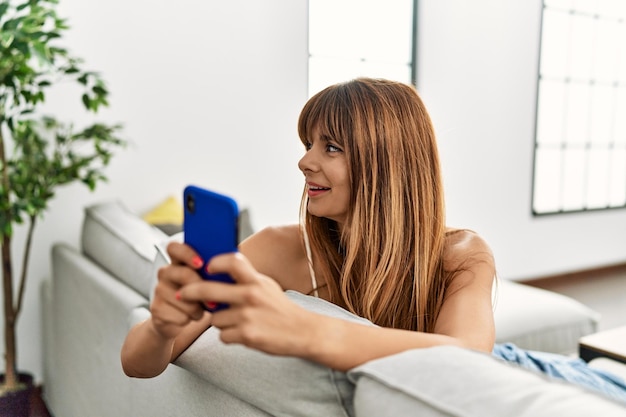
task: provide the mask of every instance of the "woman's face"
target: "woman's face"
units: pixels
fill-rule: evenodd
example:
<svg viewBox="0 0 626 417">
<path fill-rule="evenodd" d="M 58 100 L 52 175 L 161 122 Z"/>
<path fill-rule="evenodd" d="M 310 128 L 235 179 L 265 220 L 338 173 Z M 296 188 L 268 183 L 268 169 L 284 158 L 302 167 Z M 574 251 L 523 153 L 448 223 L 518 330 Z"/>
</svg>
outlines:
<svg viewBox="0 0 626 417">
<path fill-rule="evenodd" d="M 309 213 L 318 217 L 324 217 L 335 221 L 340 225 L 344 223 L 347 216 L 350 199 L 350 187 L 346 157 L 342 148 L 332 138 L 321 137 L 316 128 L 309 143 L 306 143 L 306 152 L 299 162 L 298 166 L 305 176 L 308 203 L 307 208 Z"/>
</svg>

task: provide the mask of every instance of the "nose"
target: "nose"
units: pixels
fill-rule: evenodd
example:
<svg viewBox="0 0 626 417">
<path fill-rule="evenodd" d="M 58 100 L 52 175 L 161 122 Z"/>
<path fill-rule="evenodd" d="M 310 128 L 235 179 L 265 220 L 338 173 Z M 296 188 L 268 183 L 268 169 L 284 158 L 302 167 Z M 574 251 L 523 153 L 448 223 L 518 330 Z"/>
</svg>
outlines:
<svg viewBox="0 0 626 417">
<path fill-rule="evenodd" d="M 304 155 L 299 161 L 298 164 L 299 169 L 304 173 L 309 172 L 316 172 L 319 168 L 319 164 L 314 154 L 313 150 L 308 150 Z"/>
</svg>

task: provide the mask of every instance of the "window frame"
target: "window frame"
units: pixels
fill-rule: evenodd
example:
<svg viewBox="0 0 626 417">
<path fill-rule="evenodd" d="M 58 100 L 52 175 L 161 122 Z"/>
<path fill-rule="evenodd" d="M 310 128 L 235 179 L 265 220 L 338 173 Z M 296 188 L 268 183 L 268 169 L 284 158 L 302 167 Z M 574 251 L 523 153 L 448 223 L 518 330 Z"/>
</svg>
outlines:
<svg viewBox="0 0 626 417">
<path fill-rule="evenodd" d="M 533 216 L 546 216 L 572 213 L 593 212 L 626 208 L 626 188 L 624 195 L 620 194 L 620 205 L 612 204 L 613 197 L 610 187 L 611 178 L 616 175 L 610 164 L 606 169 L 606 181 L 600 184 L 607 189 L 604 200 L 605 204 L 601 206 L 591 205 L 588 188 L 597 184 L 589 184 L 589 158 L 597 148 L 605 151 L 607 162 L 626 151 L 626 141 L 622 140 L 618 142 L 614 136 L 600 147 L 590 133 L 583 142 L 578 144 L 585 159 L 584 167 L 585 171 L 580 184 L 582 191 L 579 207 L 570 207 L 564 196 L 567 179 L 564 172 L 566 163 L 565 152 L 577 149 L 572 142 L 568 142 L 568 138 L 564 132 L 569 126 L 564 123 L 563 130 L 560 137 L 555 146 L 551 147 L 540 141 L 541 100 L 542 88 L 547 88 L 546 79 L 550 81 L 562 82 L 565 95 L 571 93 L 573 84 L 584 85 L 588 83 L 589 100 L 600 91 L 598 85 L 607 85 L 598 82 L 597 74 L 589 73 L 589 79 L 575 79 L 565 74 L 562 79 L 546 77 L 542 70 L 543 58 L 546 9 L 569 14 L 568 24 L 572 25 L 574 16 L 586 15 L 591 18 L 594 25 L 593 30 L 597 30 L 599 22 L 611 20 L 617 21 L 617 25 L 626 25 L 626 15 L 608 17 L 599 13 L 585 13 L 575 7 L 567 9 L 547 5 L 550 1 L 543 0 L 542 3 L 540 25 L 539 48 L 535 110 L 535 117 L 531 191 L 531 211 Z M 542 150 L 552 149 L 559 153 L 558 186 L 559 197 L 555 199 L 555 208 L 538 210 L 538 183 L 541 179 L 538 175 L 538 160 Z M 619 62 L 616 61 L 616 73 L 613 80 L 610 84 L 613 100 L 611 110 L 616 118 L 622 113 L 617 114 L 619 88 L 626 89 L 626 76 L 617 74 Z M 593 104 L 587 102 L 588 122 L 591 127 Z M 564 114 L 568 111 L 572 103 L 564 95 L 563 100 Z M 626 172 L 618 172 L 625 175 L 619 179 L 618 184 L 626 183 Z M 570 32 L 567 40 L 571 42 L 573 32 L 570 25 Z M 626 66 L 626 59 L 620 63 Z M 594 40 L 598 35 L 594 31 Z M 622 59 L 626 58 L 622 50 Z M 626 73 L 626 67 L 620 72 Z M 619 28 L 626 31 L 626 26 Z M 616 60 L 620 57 L 618 52 Z M 569 48 L 569 43 L 564 47 Z M 566 113 L 564 120 L 568 117 Z M 592 49 L 592 53 L 597 51 Z"/>
<path fill-rule="evenodd" d="M 417 87 L 417 69 L 418 47 L 418 28 L 417 30 L 419 4 L 418 0 L 411 0 L 412 7 L 411 20 L 411 28 L 410 33 L 411 33 L 409 62 L 406 64 L 409 68 L 409 78 L 406 80 L 397 80 L 400 81 L 409 83 Z M 310 48 L 310 42 L 307 47 L 308 51 L 307 65 L 309 69 L 307 77 L 307 90 L 309 96 L 315 93 L 310 91 L 311 87 L 311 70 L 310 72 L 311 58 L 316 54 L 312 54 Z M 385 0 L 378 0 L 383 6 L 388 2 Z M 316 0 L 308 0 L 308 7 L 310 8 L 311 2 Z M 361 58 L 362 61 L 366 61 L 366 58 Z M 308 19 L 309 29 L 310 27 L 310 21 Z M 309 18 L 310 20 L 310 11 L 309 13 Z"/>
</svg>

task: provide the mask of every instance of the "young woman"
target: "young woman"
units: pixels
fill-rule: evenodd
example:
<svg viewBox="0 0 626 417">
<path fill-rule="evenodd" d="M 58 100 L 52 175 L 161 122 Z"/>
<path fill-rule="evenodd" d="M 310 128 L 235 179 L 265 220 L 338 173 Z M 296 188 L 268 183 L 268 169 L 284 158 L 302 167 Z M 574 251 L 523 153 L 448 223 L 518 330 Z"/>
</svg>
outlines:
<svg viewBox="0 0 626 417">
<path fill-rule="evenodd" d="M 210 326 L 219 327 L 222 342 L 240 344 L 272 354 L 300 357 L 343 371 L 371 360 L 415 348 L 449 344 L 490 353 L 494 348 L 494 323 L 491 298 L 495 272 L 493 256 L 486 242 L 470 230 L 445 228 L 443 188 L 436 142 L 430 118 L 414 87 L 395 82 L 363 78 L 329 87 L 308 100 L 300 116 L 298 130 L 306 151 L 299 163 L 305 182 L 300 225 L 266 228 L 241 243 L 239 253 L 216 256 L 207 267 L 210 273 L 229 273 L 237 283 L 232 285 L 202 280 L 196 271 L 204 262 L 189 246 L 172 242 L 167 248 L 173 264 L 160 269 L 151 309 L 152 317 L 131 329 L 122 349 L 123 369 L 129 376 L 150 377 L 158 375 Z M 368 326 L 317 314 L 299 307 L 286 297 L 284 290 L 293 290 L 327 300 L 380 326 Z M 231 307 L 211 314 L 205 311 L 200 303 L 227 302 Z M 519 350 L 509 346 L 497 348 L 497 356 L 509 358 Z"/>
</svg>

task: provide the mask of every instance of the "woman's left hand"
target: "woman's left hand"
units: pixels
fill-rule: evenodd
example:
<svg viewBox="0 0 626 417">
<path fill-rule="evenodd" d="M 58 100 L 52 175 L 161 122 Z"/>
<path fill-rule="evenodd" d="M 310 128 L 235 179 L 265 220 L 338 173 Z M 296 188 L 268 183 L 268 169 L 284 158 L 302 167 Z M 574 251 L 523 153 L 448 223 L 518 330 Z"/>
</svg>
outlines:
<svg viewBox="0 0 626 417">
<path fill-rule="evenodd" d="M 237 343 L 272 354 L 293 356 L 306 358 L 310 356 L 312 344 L 317 339 L 315 328 L 318 321 L 315 314 L 303 309 L 289 300 L 280 287 L 274 280 L 258 272 L 242 253 L 232 253 L 216 256 L 210 260 L 207 270 L 210 274 L 227 273 L 235 280 L 235 285 L 213 281 L 204 281 L 189 284 L 180 289 L 179 294 L 182 300 L 189 301 L 225 303 L 229 304 L 228 308 L 213 313 L 211 324 L 221 330 L 220 338 L 225 343 Z"/>
</svg>

